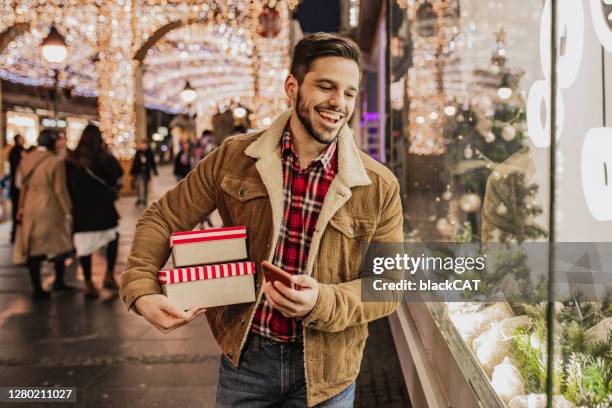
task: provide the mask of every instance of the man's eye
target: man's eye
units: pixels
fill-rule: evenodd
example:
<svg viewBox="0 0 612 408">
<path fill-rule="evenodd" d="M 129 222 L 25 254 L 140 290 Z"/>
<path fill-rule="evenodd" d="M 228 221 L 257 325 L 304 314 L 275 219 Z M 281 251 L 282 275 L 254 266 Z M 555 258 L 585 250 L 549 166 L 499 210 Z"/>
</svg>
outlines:
<svg viewBox="0 0 612 408">
<path fill-rule="evenodd" d="M 331 87 L 319 86 L 320 89 L 326 91 L 330 91 L 332 88 Z"/>
<path fill-rule="evenodd" d="M 355 94 L 351 93 L 345 93 L 345 95 L 349 98 L 354 98 L 355 96 Z"/>
</svg>

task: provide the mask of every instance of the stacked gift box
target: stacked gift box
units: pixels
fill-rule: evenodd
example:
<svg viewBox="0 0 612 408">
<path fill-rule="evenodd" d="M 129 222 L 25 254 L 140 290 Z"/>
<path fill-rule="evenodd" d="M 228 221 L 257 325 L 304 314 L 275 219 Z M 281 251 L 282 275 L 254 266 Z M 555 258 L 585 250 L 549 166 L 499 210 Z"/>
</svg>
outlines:
<svg viewBox="0 0 612 408">
<path fill-rule="evenodd" d="M 255 270 L 254 263 L 247 260 L 246 235 L 246 227 L 228 227 L 175 233 L 171 234 L 171 240 L 173 269 L 159 272 L 159 281 L 165 294 L 179 307 L 185 310 L 195 306 L 211 307 L 255 301 L 254 281 L 253 277 Z"/>
</svg>

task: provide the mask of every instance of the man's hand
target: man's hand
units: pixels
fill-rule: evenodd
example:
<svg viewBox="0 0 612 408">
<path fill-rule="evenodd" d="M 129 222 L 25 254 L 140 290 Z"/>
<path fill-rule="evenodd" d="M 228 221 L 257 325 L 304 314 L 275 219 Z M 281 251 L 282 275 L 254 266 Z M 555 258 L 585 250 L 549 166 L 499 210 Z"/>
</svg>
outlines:
<svg viewBox="0 0 612 408">
<path fill-rule="evenodd" d="M 275 281 L 274 284 L 267 282 L 263 285 L 266 298 L 273 308 L 278 310 L 286 317 L 306 317 L 314 307 L 318 297 L 319 289 L 318 282 L 310 276 L 304 275 L 293 275 L 292 280 L 297 289 L 289 288 L 279 281 Z"/>
<path fill-rule="evenodd" d="M 134 303 L 135 310 L 139 313 L 150 323 L 164 333 L 168 333 L 188 323 L 207 310 L 202 307 L 195 307 L 185 312 L 181 310 L 168 299 L 165 295 L 159 294 L 152 294 L 139 297 Z"/>
</svg>

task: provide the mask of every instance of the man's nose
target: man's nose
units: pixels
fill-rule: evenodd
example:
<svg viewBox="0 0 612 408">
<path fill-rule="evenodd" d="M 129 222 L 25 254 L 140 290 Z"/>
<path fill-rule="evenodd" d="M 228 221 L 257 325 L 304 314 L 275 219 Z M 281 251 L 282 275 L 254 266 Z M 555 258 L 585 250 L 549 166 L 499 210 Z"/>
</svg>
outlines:
<svg viewBox="0 0 612 408">
<path fill-rule="evenodd" d="M 330 105 L 336 108 L 340 108 L 344 106 L 345 100 L 343 92 L 339 92 L 338 91 L 333 93 L 329 99 L 329 105 Z"/>
</svg>

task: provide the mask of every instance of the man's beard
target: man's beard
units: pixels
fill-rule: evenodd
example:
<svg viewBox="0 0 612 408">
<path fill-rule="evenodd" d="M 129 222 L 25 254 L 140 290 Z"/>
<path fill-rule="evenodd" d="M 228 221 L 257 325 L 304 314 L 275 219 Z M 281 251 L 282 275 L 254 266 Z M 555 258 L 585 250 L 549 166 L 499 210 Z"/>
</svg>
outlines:
<svg viewBox="0 0 612 408">
<path fill-rule="evenodd" d="M 308 112 L 306 107 L 302 106 L 302 102 L 299 90 L 298 93 L 297 91 L 296 108 L 295 110 L 298 118 L 302 124 L 302 125 L 313 139 L 322 144 L 328 145 L 332 143 L 338 136 L 339 132 L 342 127 L 338 128 L 334 137 L 328 140 L 321 134 L 315 130 L 311 120 L 310 120 L 308 116 Z"/>
</svg>

